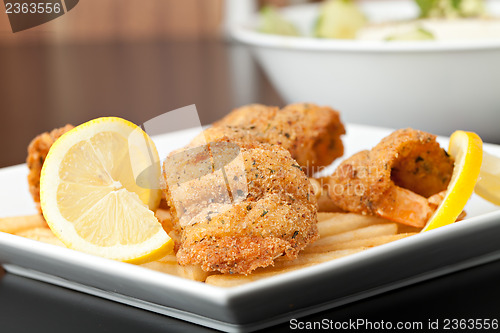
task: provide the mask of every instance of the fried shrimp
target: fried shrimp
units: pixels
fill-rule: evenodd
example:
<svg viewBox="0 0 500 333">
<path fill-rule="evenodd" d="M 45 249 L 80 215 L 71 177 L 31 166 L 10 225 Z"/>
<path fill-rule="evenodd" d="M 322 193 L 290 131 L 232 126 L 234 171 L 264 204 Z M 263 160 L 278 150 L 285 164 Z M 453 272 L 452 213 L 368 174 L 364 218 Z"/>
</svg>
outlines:
<svg viewBox="0 0 500 333">
<path fill-rule="evenodd" d="M 225 138 L 220 141 L 178 152 L 166 159 L 163 174 L 164 191 L 174 218 L 174 239 L 176 239 L 177 259 L 180 264 L 201 264 L 202 270 L 247 274 L 259 267 L 265 267 L 273 264 L 276 258 L 294 259 L 303 248 L 318 237 L 316 198 L 311 184 L 301 168 L 287 150 L 277 145 L 229 141 Z"/>
<path fill-rule="evenodd" d="M 364 214 L 377 215 L 398 222 L 417 227 L 423 227 L 439 203 L 439 193 L 445 191 L 452 175 L 453 167 L 453 160 L 438 144 L 434 135 L 413 129 L 402 129 L 394 132 L 385 138 L 370 151 L 361 151 L 341 163 L 331 176 L 326 178 L 329 198 L 342 210 Z"/>
<path fill-rule="evenodd" d="M 74 126 L 67 124 L 66 126 L 52 130 L 53 131 L 43 133 L 34 138 L 30 143 L 28 147 L 27 165 L 29 169 L 28 179 L 29 189 L 35 203 L 40 213 L 41 212 L 40 201 L 40 177 L 43 164 L 51 146 L 57 139 L 65 133 L 74 128 Z"/>
<path fill-rule="evenodd" d="M 257 104 L 245 106 L 234 110 L 194 140 L 193 145 L 197 145 L 212 141 L 225 137 L 243 142 L 259 142 L 280 145 L 290 151 L 291 155 L 308 174 L 314 173 L 318 167 L 327 166 L 336 158 L 342 156 L 344 150 L 341 137 L 345 133 L 345 129 L 340 119 L 339 113 L 328 107 L 322 107 L 308 103 L 290 104 L 282 109 Z"/>
</svg>

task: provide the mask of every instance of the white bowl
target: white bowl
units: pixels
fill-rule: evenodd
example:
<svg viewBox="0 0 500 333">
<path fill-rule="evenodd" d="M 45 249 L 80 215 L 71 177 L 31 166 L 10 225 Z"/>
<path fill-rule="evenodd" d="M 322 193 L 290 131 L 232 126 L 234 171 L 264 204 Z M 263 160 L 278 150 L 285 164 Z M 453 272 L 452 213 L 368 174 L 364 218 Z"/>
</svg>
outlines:
<svg viewBox="0 0 500 333">
<path fill-rule="evenodd" d="M 232 34 L 235 39 L 251 46 L 258 60 L 274 85 L 287 102 L 311 102 L 334 107 L 340 111 L 344 121 L 397 128 L 411 127 L 446 135 L 457 129 L 474 130 L 488 141 L 500 142 L 500 40 L 464 40 L 415 42 L 401 41 L 397 42 L 319 39 L 311 37 L 290 37 L 265 34 L 256 32 L 256 19 L 248 24 L 234 27 Z M 372 21 L 409 19 L 417 16 L 417 9 L 413 2 L 401 1 L 376 1 L 361 3 L 361 8 Z M 304 34 L 310 34 L 319 8 L 315 5 L 298 5 L 282 10 L 283 15 L 295 23 Z M 500 1 L 490 1 L 487 7 L 490 13 L 500 16 Z"/>
</svg>

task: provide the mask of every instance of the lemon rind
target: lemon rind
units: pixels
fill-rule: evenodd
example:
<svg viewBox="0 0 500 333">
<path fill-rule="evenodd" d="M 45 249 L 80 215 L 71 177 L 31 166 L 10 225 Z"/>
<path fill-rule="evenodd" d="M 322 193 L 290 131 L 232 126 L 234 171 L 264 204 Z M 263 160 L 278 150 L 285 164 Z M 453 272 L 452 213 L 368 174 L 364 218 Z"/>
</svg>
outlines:
<svg viewBox="0 0 500 333">
<path fill-rule="evenodd" d="M 65 154 L 57 155 L 59 151 L 67 151 L 79 141 L 88 140 L 101 131 L 114 131 L 123 134 L 124 125 L 131 131 L 138 128 L 135 124 L 123 119 L 115 117 L 102 117 L 90 121 L 75 128 L 61 136 L 52 146 L 45 160 L 41 173 L 40 191 L 41 195 L 41 206 L 46 221 L 53 232 L 67 247 L 106 258 L 128 262 L 144 262 L 151 258 L 155 258 L 166 254 L 173 249 L 173 241 L 166 233 L 158 222 L 159 229 L 157 233 L 147 241 L 149 246 L 145 249 L 142 243 L 131 245 L 116 245 L 103 248 L 88 242 L 79 236 L 71 222 L 66 220 L 57 209 L 52 209 L 48 207 L 57 207 L 56 191 L 61 182 L 58 173 L 60 164 Z M 153 200 L 153 206 L 158 207 L 161 196 L 157 195 Z M 152 143 L 153 152 L 157 154 L 156 147 Z M 152 218 L 156 219 L 153 212 L 151 211 Z M 54 182 L 47 182 L 48 178 Z M 144 204 L 145 209 L 149 208 Z M 146 134 L 146 138 L 150 139 Z"/>
</svg>

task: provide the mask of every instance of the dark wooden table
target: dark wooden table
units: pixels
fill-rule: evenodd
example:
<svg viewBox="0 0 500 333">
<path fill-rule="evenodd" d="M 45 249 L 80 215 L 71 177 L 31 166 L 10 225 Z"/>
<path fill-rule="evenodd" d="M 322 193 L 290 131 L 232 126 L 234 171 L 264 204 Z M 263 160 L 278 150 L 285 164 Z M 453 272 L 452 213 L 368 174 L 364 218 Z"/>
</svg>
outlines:
<svg viewBox="0 0 500 333">
<path fill-rule="evenodd" d="M 120 304 L 85 294 L 13 275 L 7 273 L 0 281 L 0 313 L 1 331 L 12 333 L 39 332 L 63 333 L 146 332 L 213 332 L 213 330 L 143 310 Z M 421 325 L 426 329 L 429 321 L 439 321 L 439 329 L 433 332 L 445 331 L 443 328 L 446 319 L 493 319 L 500 320 L 500 260 L 492 263 L 456 273 L 387 293 L 367 299 L 298 319 L 304 322 L 320 322 L 324 321 L 347 322 L 362 319 L 372 322 L 410 323 L 407 325 Z M 288 321 L 280 325 L 266 329 L 265 332 L 284 332 L 295 331 Z M 494 332 L 499 330 L 465 330 L 446 330 L 446 331 L 469 332 L 475 331 Z M 403 329 L 398 332 L 428 331 L 429 330 Z"/>
<path fill-rule="evenodd" d="M 76 125 L 97 117 L 112 115 L 122 117 L 139 124 L 166 112 L 187 105 L 196 104 L 202 124 L 208 124 L 223 116 L 233 108 L 244 104 L 256 102 L 273 105 L 282 105 L 283 101 L 276 93 L 244 47 L 215 40 L 197 41 L 151 41 L 119 43 L 107 42 L 91 44 L 61 44 L 34 42 L 19 44 L 0 44 L 0 141 L 3 145 L 0 161 L 0 167 L 23 163 L 26 157 L 26 148 L 32 138 L 42 132 L 70 123 Z"/>
</svg>

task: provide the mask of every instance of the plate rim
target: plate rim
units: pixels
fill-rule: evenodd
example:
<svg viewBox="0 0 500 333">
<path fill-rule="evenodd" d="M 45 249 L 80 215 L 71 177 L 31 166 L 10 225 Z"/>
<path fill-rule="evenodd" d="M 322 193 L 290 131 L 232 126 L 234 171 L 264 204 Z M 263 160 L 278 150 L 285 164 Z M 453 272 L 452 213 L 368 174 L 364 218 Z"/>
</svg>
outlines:
<svg viewBox="0 0 500 333">
<path fill-rule="evenodd" d="M 373 257 L 379 258 L 392 252 L 396 249 L 409 249 L 420 244 L 436 242 L 444 238 L 460 235 L 469 230 L 482 230 L 500 219 L 500 206 L 497 210 L 471 217 L 462 222 L 456 223 L 421 234 L 369 249 L 365 251 L 331 261 L 270 277 L 243 285 L 227 288 L 214 286 L 152 270 L 147 268 L 103 258 L 54 245 L 44 243 L 5 233 L 0 233 L 0 249 L 8 248 L 11 252 L 16 250 L 28 255 L 33 252 L 41 254 L 47 259 L 62 262 L 66 260 L 85 269 L 90 262 L 91 267 L 99 273 L 103 272 L 126 279 L 130 281 L 144 282 L 151 286 L 158 286 L 167 291 L 171 290 L 192 297 L 191 302 L 198 300 L 217 306 L 231 313 L 237 310 L 230 308 L 237 302 L 258 293 L 278 287 L 285 288 L 293 287 L 294 282 L 305 282 L 312 277 L 323 276 L 330 274 L 343 267 L 354 267 L 371 261 Z M 351 130 L 360 131 L 372 130 L 372 135 L 387 135 L 392 129 L 366 125 L 346 124 L 348 134 Z M 245 323 L 237 324 L 227 321 L 227 329 L 249 327 Z M 19 169 L 26 166 L 21 164 L 0 169 L 0 177 L 4 171 Z M 6 254 L 0 251 L 0 263 L 4 264 L 19 265 L 5 260 Z M 486 143 L 484 147 L 490 147 L 500 151 L 500 146 Z M 206 318 L 218 320 L 207 315 L 191 312 L 192 314 Z M 349 134 L 346 135 L 345 143 L 349 143 Z M 438 140 L 448 140 L 448 138 L 439 136 Z M 232 320 L 238 320 L 237 315 L 233 314 Z M 217 328 L 206 323 L 201 323 L 206 326 Z M 283 312 L 282 317 L 286 315 L 291 312 Z M 129 297 L 135 297 L 122 293 L 120 294 Z M 66 278 L 53 274 L 52 275 L 64 279 Z M 157 304 L 166 307 L 170 306 Z"/>
</svg>

